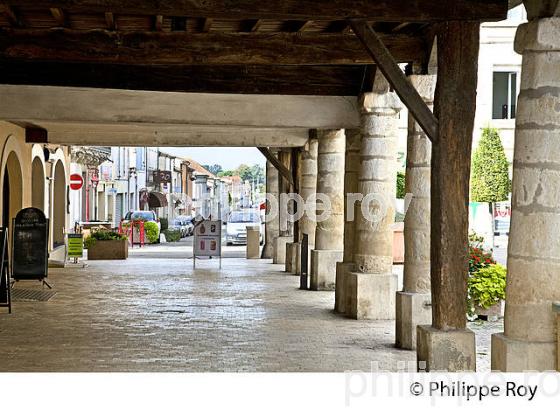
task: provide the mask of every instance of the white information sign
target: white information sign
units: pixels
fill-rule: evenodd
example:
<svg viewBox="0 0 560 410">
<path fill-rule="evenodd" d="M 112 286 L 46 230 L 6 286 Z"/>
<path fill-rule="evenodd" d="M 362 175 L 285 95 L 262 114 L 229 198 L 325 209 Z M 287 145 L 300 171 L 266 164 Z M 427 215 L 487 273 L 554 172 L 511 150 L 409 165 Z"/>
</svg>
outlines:
<svg viewBox="0 0 560 410">
<path fill-rule="evenodd" d="M 206 220 L 196 223 L 194 234 L 193 249 L 193 265 L 196 266 L 196 256 L 206 256 L 210 257 L 215 256 L 220 258 L 220 268 L 221 266 L 221 256 L 222 222 L 221 220 Z"/>
</svg>

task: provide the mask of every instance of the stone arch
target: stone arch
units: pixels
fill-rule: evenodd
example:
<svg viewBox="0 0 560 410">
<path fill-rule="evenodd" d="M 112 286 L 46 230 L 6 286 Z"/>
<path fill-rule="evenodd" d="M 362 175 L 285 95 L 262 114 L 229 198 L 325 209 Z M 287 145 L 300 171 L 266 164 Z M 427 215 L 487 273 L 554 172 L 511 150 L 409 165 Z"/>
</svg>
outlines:
<svg viewBox="0 0 560 410">
<path fill-rule="evenodd" d="M 2 183 L 3 207 L 2 224 L 5 226 L 10 226 L 12 220 L 23 206 L 23 199 L 22 195 L 23 191 L 23 181 L 21 163 L 17 154 L 12 150 L 8 155 L 4 169 Z"/>
<path fill-rule="evenodd" d="M 54 178 L 52 216 L 52 228 L 53 248 L 64 244 L 64 229 L 66 225 L 66 210 L 67 206 L 66 191 L 66 171 L 62 161 L 58 160 L 54 167 Z"/>
<path fill-rule="evenodd" d="M 32 199 L 31 203 L 33 207 L 40 209 L 44 211 L 45 209 L 45 171 L 43 162 L 39 156 L 34 156 L 32 163 Z"/>
</svg>

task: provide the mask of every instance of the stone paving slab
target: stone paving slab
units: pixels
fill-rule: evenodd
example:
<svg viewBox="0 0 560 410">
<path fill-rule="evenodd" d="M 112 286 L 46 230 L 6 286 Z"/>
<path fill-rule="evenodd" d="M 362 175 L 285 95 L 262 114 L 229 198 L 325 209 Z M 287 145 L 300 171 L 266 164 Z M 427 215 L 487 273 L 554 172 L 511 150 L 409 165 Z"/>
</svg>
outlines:
<svg viewBox="0 0 560 410">
<path fill-rule="evenodd" d="M 217 261 L 201 261 L 194 273 L 191 260 L 131 258 L 125 261 L 91 261 L 86 269 L 67 268 L 50 270 L 49 281 L 58 293 L 48 302 L 15 302 L 12 316 L 0 310 L 0 371 L 140 371 L 225 372 L 279 371 L 292 372 L 339 372 L 347 370 L 370 370 L 374 361 L 380 370 L 396 370 L 415 360 L 415 353 L 394 348 L 394 321 L 358 322 L 333 314 L 334 292 L 298 291 L 299 279 L 283 272 L 283 266 L 272 265 L 269 261 L 234 259 L 224 260 L 222 271 L 217 270 Z M 19 282 L 15 288 L 41 289 L 37 284 Z"/>
</svg>

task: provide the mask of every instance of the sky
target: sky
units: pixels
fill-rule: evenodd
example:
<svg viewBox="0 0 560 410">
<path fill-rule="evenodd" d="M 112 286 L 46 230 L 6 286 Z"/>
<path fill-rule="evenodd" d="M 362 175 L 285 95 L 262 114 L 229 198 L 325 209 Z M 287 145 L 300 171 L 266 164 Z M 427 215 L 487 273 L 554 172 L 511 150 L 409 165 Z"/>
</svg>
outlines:
<svg viewBox="0 0 560 410">
<path fill-rule="evenodd" d="M 253 165 L 258 164 L 265 166 L 266 161 L 263 155 L 255 148 L 225 147 L 215 147 L 201 148 L 197 147 L 171 148 L 165 147 L 160 150 L 174 155 L 191 158 L 203 165 L 210 165 L 217 164 L 221 165 L 224 170 L 229 170 L 237 168 L 241 164 Z"/>
</svg>

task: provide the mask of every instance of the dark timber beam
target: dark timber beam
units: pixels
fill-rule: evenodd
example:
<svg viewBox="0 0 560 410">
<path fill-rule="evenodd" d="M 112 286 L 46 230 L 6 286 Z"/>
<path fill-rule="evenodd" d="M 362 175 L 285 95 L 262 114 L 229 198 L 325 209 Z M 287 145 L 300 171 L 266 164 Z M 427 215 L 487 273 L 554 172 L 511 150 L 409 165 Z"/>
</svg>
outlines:
<svg viewBox="0 0 560 410">
<path fill-rule="evenodd" d="M 338 33 L 329 34 L 315 33 L 280 33 L 271 35 L 266 33 L 208 33 L 196 34 L 181 32 L 124 32 L 102 30 L 84 31 L 62 29 L 40 30 L 24 30 L 0 29 L 0 57 L 27 60 L 73 62 L 112 63 L 116 64 L 177 65 L 276 64 L 303 65 L 371 64 L 371 59 L 356 36 Z M 382 38 L 392 54 L 399 62 L 421 61 L 426 56 L 422 39 L 406 35 L 393 35 Z"/>
<path fill-rule="evenodd" d="M 431 199 L 431 279 L 433 327 L 442 330 L 466 329 L 466 306 L 468 263 L 468 213 L 471 152 L 476 104 L 477 71 L 479 44 L 479 24 L 472 22 L 449 22 L 442 25 L 437 35 L 438 65 L 438 78 L 436 90 L 434 111 L 439 121 L 439 138 L 432 146 Z"/>
<path fill-rule="evenodd" d="M 4 4 L 0 3 L 0 13 L 4 15 L 7 20 L 12 27 L 19 28 L 23 27 L 23 24 L 12 7 L 6 4 Z"/>
<path fill-rule="evenodd" d="M 205 1 L 195 0 L 44 0 L 40 2 L 43 7 L 60 7 L 72 12 L 104 12 L 108 10 L 121 14 L 132 14 L 181 16 L 198 17 L 253 19 L 319 20 L 342 20 L 354 18 L 363 18 L 371 21 L 418 22 L 457 20 L 501 20 L 506 17 L 508 4 L 507 0 L 379 0 L 332 0 L 319 2 L 315 0 L 282 0 L 274 1 L 252 0 L 209 0 Z M 37 8 L 37 0 L 9 0 L 8 4 Z"/>
<path fill-rule="evenodd" d="M 25 126 L 25 143 L 48 143 L 48 134 L 47 130 L 43 128 L 30 126 Z"/>
<path fill-rule="evenodd" d="M 282 176 L 291 186 L 295 186 L 294 178 L 291 172 L 268 148 L 264 147 L 258 147 L 258 149 L 263 155 L 278 171 Z"/>
<path fill-rule="evenodd" d="M 67 19 L 65 14 L 63 10 L 60 8 L 51 8 L 50 10 L 51 14 L 57 23 L 59 27 L 67 27 L 68 25 Z"/>
<path fill-rule="evenodd" d="M 107 27 L 108 30 L 113 31 L 117 28 L 116 27 L 114 15 L 112 12 L 105 12 L 105 19 Z"/>
<path fill-rule="evenodd" d="M 352 20 L 350 24 L 357 37 L 359 38 L 383 74 L 412 114 L 418 123 L 427 134 L 432 142 L 437 141 L 438 127 L 438 121 L 416 90 L 410 83 L 381 39 L 374 31 L 367 22 Z"/>
<path fill-rule="evenodd" d="M 340 96 L 357 96 L 365 89 L 371 89 L 371 77 L 364 78 L 364 71 L 368 66 L 292 66 L 238 65 L 216 66 L 151 66 L 50 62 L 4 61 L 0 60 L 1 83 L 5 84 L 24 85 L 62 86 L 156 91 L 261 94 Z"/>
</svg>

